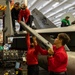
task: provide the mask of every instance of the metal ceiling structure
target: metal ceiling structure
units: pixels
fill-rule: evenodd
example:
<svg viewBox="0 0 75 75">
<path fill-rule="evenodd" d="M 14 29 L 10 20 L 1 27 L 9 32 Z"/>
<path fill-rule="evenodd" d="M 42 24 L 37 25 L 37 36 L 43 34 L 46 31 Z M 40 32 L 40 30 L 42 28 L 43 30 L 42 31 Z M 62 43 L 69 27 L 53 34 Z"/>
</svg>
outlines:
<svg viewBox="0 0 75 75">
<path fill-rule="evenodd" d="M 40 11 L 48 18 L 56 25 L 59 26 L 61 22 L 61 19 L 62 15 L 63 15 L 68 12 L 74 13 L 72 14 L 75 15 L 74 11 L 75 13 L 75 0 L 28 0 L 28 7 L 30 10 L 31 11 L 35 8 L 36 8 Z"/>
</svg>

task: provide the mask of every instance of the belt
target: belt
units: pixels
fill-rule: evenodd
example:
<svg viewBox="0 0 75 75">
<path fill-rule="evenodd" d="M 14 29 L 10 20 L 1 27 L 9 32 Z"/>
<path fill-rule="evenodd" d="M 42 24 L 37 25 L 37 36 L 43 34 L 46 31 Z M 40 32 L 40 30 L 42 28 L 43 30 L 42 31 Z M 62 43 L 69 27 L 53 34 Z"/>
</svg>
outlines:
<svg viewBox="0 0 75 75">
<path fill-rule="evenodd" d="M 61 72 L 57 73 L 57 72 L 54 74 L 65 74 L 67 72 Z"/>
<path fill-rule="evenodd" d="M 56 74 L 66 74 L 66 72 L 51 72 L 49 73 Z"/>
</svg>

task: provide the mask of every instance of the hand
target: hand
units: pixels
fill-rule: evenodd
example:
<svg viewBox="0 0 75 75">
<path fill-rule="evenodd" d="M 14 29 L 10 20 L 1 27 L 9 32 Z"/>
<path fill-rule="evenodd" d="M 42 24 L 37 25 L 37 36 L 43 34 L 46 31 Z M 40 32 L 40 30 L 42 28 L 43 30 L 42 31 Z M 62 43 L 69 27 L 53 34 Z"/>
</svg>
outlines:
<svg viewBox="0 0 75 75">
<path fill-rule="evenodd" d="M 53 54 L 47 54 L 49 55 L 46 57 L 50 58 L 48 57 L 53 57 Z"/>
<path fill-rule="evenodd" d="M 53 49 L 51 48 L 48 49 L 48 54 L 53 55 L 54 53 Z"/>
<path fill-rule="evenodd" d="M 28 32 L 27 30 L 27 34 L 31 34 Z"/>
<path fill-rule="evenodd" d="M 32 36 L 33 41 L 36 41 L 36 37 L 34 36 Z"/>
<path fill-rule="evenodd" d="M 37 45 L 37 41 L 35 36 L 32 37 L 34 44 L 35 45 Z"/>
</svg>

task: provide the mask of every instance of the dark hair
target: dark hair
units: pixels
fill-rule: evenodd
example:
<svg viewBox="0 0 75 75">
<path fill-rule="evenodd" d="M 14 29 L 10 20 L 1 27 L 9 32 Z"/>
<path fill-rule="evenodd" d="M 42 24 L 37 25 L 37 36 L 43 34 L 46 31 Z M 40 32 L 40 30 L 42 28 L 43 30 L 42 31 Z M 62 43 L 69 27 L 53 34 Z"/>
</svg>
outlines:
<svg viewBox="0 0 75 75">
<path fill-rule="evenodd" d="M 71 17 L 67 16 L 65 18 L 67 19 Z"/>
<path fill-rule="evenodd" d="M 17 4 L 19 7 L 20 3 L 18 2 L 14 3 Z"/>
<path fill-rule="evenodd" d="M 30 41 L 32 44 L 33 42 L 33 40 L 31 36 Z"/>
<path fill-rule="evenodd" d="M 32 36 L 30 39 L 30 48 L 31 48 L 35 47 L 32 45 L 33 41 Z"/>
<path fill-rule="evenodd" d="M 58 35 L 59 39 L 63 40 L 62 41 L 62 45 L 63 45 L 67 44 L 70 40 L 70 37 L 65 33 L 59 33 Z"/>
</svg>

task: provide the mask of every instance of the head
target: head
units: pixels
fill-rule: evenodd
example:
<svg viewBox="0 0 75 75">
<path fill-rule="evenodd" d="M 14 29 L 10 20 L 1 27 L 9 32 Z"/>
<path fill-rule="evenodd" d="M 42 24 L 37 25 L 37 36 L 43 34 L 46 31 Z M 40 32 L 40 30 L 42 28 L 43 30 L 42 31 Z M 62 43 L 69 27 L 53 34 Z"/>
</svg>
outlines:
<svg viewBox="0 0 75 75">
<path fill-rule="evenodd" d="M 66 16 L 65 19 L 67 20 L 71 17 L 68 16 Z"/>
<path fill-rule="evenodd" d="M 70 37 L 65 33 L 59 33 L 57 37 L 54 42 L 55 45 L 63 45 L 63 46 L 69 42 L 70 41 Z"/>
<path fill-rule="evenodd" d="M 17 11 L 19 8 L 19 4 L 21 3 L 17 2 L 14 4 L 14 7 Z"/>
<path fill-rule="evenodd" d="M 30 42 L 31 42 L 31 48 L 34 48 L 34 42 L 36 39 L 35 35 L 34 37 L 33 35 Z"/>
<path fill-rule="evenodd" d="M 34 48 L 34 43 L 32 38 L 31 37 L 30 43 L 30 47 L 33 48 Z"/>
<path fill-rule="evenodd" d="M 28 7 L 24 4 L 22 4 L 21 7 L 22 10 L 24 10 Z"/>
</svg>

